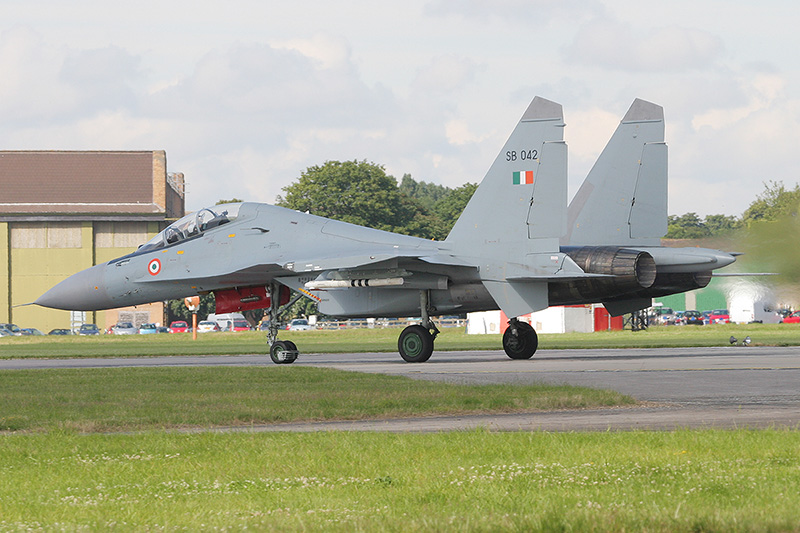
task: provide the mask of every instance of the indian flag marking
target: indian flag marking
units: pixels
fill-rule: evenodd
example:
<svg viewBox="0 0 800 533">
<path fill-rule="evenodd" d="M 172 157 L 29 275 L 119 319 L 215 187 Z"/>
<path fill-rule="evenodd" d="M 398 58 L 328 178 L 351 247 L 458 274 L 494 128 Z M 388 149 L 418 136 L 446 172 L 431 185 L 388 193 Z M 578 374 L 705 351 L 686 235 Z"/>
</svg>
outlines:
<svg viewBox="0 0 800 533">
<path fill-rule="evenodd" d="M 513 185 L 526 184 L 534 184 L 534 171 L 514 171 L 513 174 Z"/>
<path fill-rule="evenodd" d="M 148 265 L 148 270 L 150 274 L 154 276 L 158 274 L 160 274 L 159 273 L 161 269 L 161 264 L 160 260 L 156 258 L 151 260 Z"/>
</svg>

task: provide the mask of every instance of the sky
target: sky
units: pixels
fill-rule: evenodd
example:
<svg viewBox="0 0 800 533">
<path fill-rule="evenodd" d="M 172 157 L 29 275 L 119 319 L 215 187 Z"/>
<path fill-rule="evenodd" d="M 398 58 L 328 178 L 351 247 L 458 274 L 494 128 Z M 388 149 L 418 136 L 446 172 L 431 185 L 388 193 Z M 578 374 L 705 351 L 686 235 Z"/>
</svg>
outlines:
<svg viewBox="0 0 800 533">
<path fill-rule="evenodd" d="M 453 187 L 480 181 L 532 98 L 537 95 L 563 104 L 569 153 L 569 191 L 574 194 L 635 97 L 664 106 L 669 157 L 669 214 L 741 214 L 772 180 L 793 188 L 800 178 L 800 2 L 775 0 L 757 4 L 735 0 L 644 2 L 637 0 L 415 0 L 391 1 L 140 0 L 136 2 L 0 0 L 0 150 L 166 150 L 169 171 L 186 174 L 186 210 L 195 210 L 230 197 L 270 203 L 307 168 L 331 160 L 365 160 L 383 165 L 389 174 Z"/>
</svg>

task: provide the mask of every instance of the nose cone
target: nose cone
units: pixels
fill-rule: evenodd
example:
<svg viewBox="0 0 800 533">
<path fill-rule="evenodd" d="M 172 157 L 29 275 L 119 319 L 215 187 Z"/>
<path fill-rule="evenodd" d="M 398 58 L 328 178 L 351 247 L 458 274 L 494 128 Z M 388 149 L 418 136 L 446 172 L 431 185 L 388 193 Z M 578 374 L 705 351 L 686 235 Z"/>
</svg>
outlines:
<svg viewBox="0 0 800 533">
<path fill-rule="evenodd" d="M 729 253 L 719 251 L 716 255 L 716 266 L 713 268 L 721 268 L 728 265 L 733 263 L 736 259 L 734 255 Z"/>
<path fill-rule="evenodd" d="M 105 289 L 105 264 L 100 264 L 79 272 L 62 281 L 38 298 L 34 303 L 40 306 L 57 309 L 80 311 L 88 311 L 106 309 L 117 307 L 110 299 Z"/>
</svg>

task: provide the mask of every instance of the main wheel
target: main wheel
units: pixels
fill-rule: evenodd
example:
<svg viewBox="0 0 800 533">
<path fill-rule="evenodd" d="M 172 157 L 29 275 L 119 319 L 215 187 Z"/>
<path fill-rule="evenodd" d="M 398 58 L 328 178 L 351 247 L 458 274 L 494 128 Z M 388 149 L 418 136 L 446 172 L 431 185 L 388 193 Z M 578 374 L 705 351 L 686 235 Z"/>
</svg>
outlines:
<svg viewBox="0 0 800 533">
<path fill-rule="evenodd" d="M 297 347 L 292 341 L 275 341 L 270 349 L 270 359 L 276 364 L 291 364 L 297 359 Z"/>
<path fill-rule="evenodd" d="M 506 330 L 503 336 L 503 348 L 507 355 L 512 359 L 530 359 L 534 354 L 538 346 L 538 337 L 532 326 L 524 322 L 517 322 L 516 326 L 510 326 Z"/>
<path fill-rule="evenodd" d="M 401 356 L 406 362 L 424 362 L 429 359 L 433 351 L 433 336 L 424 326 L 415 325 L 406 327 L 402 332 L 398 341 L 398 349 Z"/>
</svg>

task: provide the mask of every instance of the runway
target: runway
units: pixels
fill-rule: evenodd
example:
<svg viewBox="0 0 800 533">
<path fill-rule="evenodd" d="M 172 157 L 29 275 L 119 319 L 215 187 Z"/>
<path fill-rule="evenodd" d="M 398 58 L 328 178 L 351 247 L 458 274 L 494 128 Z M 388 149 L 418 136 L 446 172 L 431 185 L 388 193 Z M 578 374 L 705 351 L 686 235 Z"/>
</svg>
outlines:
<svg viewBox="0 0 800 533">
<path fill-rule="evenodd" d="M 530 361 L 509 360 L 502 351 L 462 352 L 435 352 L 430 361 L 422 364 L 405 364 L 396 353 L 329 354 L 302 354 L 294 364 L 334 368 L 342 370 L 399 375 L 417 379 L 469 384 L 536 383 L 566 384 L 611 389 L 630 395 L 643 403 L 641 407 L 583 410 L 503 415 L 422 418 L 414 419 L 276 425 L 250 428 L 255 431 L 325 431 L 329 430 L 434 431 L 461 430 L 482 427 L 494 430 L 596 431 L 638 429 L 800 427 L 800 347 L 758 347 L 729 346 L 716 348 L 678 348 L 603 350 L 540 350 Z M 0 361 L 0 369 L 31 368 L 87 368 L 108 367 L 222 365 L 245 366 L 272 366 L 268 356 L 261 355 L 231 356 L 163 357 L 63 360 L 23 359 Z"/>
</svg>

